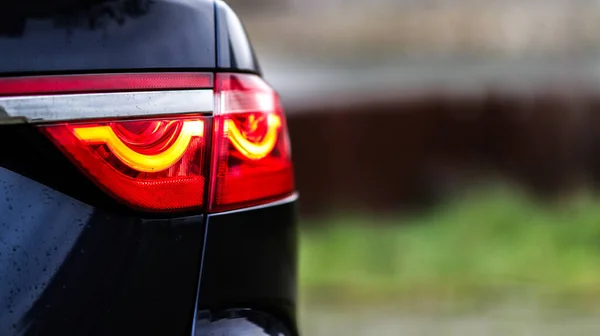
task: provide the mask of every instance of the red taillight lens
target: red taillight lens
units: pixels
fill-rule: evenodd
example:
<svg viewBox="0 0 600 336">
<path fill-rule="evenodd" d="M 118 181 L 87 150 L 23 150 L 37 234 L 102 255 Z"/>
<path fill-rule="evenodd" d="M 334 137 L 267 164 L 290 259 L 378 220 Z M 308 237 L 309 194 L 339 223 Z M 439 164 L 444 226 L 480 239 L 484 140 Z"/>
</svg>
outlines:
<svg viewBox="0 0 600 336">
<path fill-rule="evenodd" d="M 278 95 L 258 76 L 239 74 L 217 74 L 215 84 L 217 107 L 215 112 L 213 150 L 213 177 L 211 195 L 210 211 L 215 212 L 259 204 L 267 200 L 283 197 L 292 193 L 294 189 L 294 180 L 290 146 L 285 119 Z"/>
<path fill-rule="evenodd" d="M 109 193 L 135 207 L 145 210 L 162 211 L 198 208 L 203 205 L 204 189 L 205 185 L 204 158 L 206 123 L 199 117 L 187 117 L 178 119 L 170 119 L 91 123 L 68 123 L 48 126 L 43 129 L 86 173 Z"/>
<path fill-rule="evenodd" d="M 146 211 L 175 211 L 203 208 L 207 173 L 205 168 L 206 136 L 211 126 L 208 117 L 186 115 L 180 116 L 121 121 L 78 121 L 47 125 L 41 128 L 90 178 L 107 192 L 128 205 Z M 205 73 L 147 73 L 143 74 L 114 74 L 80 75 L 5 78 L 0 81 L 0 95 L 14 96 L 40 94 L 91 93 L 112 92 L 208 89 L 213 88 L 213 75 Z M 108 98 L 108 106 L 92 106 L 97 110 L 119 111 L 120 105 L 111 106 Z M 86 106 L 86 96 L 79 100 Z M 115 112 L 114 118 L 122 116 Z M 140 109 L 140 114 L 148 112 Z"/>
<path fill-rule="evenodd" d="M 35 122 L 44 121 L 41 130 L 65 152 L 79 168 L 108 193 L 129 206 L 146 211 L 160 211 L 205 210 L 217 212 L 256 205 L 286 197 L 294 192 L 294 182 L 290 146 L 285 119 L 278 95 L 258 76 L 247 74 L 171 74 L 112 74 L 5 78 L 0 80 L 0 103 L 4 100 L 10 116 L 26 118 Z M 116 119 L 137 115 L 137 109 L 144 118 L 136 117 L 126 120 Z M 214 117 L 207 116 L 213 106 L 214 97 Z M 92 121 L 81 120 L 69 121 L 74 118 L 88 118 Z"/>
</svg>

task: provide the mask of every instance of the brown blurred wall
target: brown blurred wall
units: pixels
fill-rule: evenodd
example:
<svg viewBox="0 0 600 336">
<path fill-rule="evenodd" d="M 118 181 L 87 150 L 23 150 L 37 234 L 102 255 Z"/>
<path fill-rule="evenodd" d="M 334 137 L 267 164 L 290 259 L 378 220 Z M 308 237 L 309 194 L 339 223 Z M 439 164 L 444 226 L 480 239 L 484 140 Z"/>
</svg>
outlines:
<svg viewBox="0 0 600 336">
<path fill-rule="evenodd" d="M 600 102 L 596 95 L 577 88 L 540 90 L 532 95 L 492 92 L 482 95 L 451 96 L 440 93 L 430 93 L 408 99 L 392 99 L 385 101 L 367 101 L 349 106 L 324 106 L 312 109 L 291 109 L 288 117 L 296 166 L 297 184 L 301 194 L 301 211 L 304 216 L 318 215 L 343 210 L 394 211 L 428 205 L 457 189 L 491 177 L 516 181 L 541 195 L 552 195 L 570 190 L 576 187 L 593 185 L 600 176 L 600 125 L 596 111 Z"/>
</svg>

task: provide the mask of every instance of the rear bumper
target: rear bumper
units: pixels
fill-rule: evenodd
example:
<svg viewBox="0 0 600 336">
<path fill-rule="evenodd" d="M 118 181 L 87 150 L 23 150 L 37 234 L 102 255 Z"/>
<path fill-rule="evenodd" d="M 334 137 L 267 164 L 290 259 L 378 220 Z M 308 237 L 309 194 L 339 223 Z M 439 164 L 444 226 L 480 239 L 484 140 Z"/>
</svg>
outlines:
<svg viewBox="0 0 600 336">
<path fill-rule="evenodd" d="M 274 329 L 266 335 L 297 335 L 297 330 L 295 314 L 296 303 L 297 259 L 296 195 L 282 201 L 246 210 L 208 216 L 206 230 L 206 243 L 204 247 L 202 273 L 200 281 L 196 320 L 196 335 L 201 335 L 203 330 L 211 326 L 206 324 L 207 317 L 214 322 L 223 320 L 219 316 L 257 316 L 264 316 L 253 320 L 255 325 L 261 325 L 255 321 L 269 321 L 265 332 Z M 239 324 L 228 321 L 232 328 L 237 328 Z"/>
<path fill-rule="evenodd" d="M 62 193 L 14 172 L 0 167 L 0 298 L 0 335 L 187 335 L 232 316 L 252 321 L 257 326 L 280 325 L 284 335 L 294 335 L 296 330 L 295 315 L 296 261 L 295 198 L 258 208 L 210 216 L 201 215 L 175 219 L 141 219 L 107 212 L 76 200 Z"/>
</svg>

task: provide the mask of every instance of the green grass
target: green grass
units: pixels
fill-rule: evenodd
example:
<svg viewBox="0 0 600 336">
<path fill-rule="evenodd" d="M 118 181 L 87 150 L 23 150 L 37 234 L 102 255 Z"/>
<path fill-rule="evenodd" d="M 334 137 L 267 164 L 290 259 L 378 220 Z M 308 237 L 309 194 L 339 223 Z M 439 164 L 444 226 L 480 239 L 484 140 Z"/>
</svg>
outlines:
<svg viewBox="0 0 600 336">
<path fill-rule="evenodd" d="M 300 288 L 304 298 L 328 300 L 341 300 L 361 302 L 367 300 L 406 301 L 410 302 L 428 300 L 494 300 L 512 295 L 518 298 L 529 297 L 548 297 L 579 301 L 600 297 L 600 201 L 587 194 L 575 196 L 567 201 L 542 205 L 514 190 L 502 188 L 471 193 L 416 217 L 375 218 L 371 216 L 339 216 L 306 224 L 301 234 L 300 275 Z"/>
</svg>

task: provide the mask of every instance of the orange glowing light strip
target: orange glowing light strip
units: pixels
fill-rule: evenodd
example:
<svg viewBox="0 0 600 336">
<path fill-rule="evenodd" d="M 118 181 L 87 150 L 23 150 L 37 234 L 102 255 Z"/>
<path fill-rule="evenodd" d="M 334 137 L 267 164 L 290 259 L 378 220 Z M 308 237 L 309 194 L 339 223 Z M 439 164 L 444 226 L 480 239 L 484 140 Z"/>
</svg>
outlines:
<svg viewBox="0 0 600 336">
<path fill-rule="evenodd" d="M 184 122 L 183 126 L 178 138 L 168 149 L 161 153 L 154 155 L 147 155 L 136 152 L 124 144 L 118 137 L 110 126 L 102 126 L 80 127 L 74 128 L 75 135 L 81 140 L 88 143 L 101 143 L 106 144 L 113 154 L 123 162 L 132 168 L 142 172 L 156 172 L 164 170 L 170 167 L 178 161 L 186 151 L 191 140 L 195 136 L 202 137 L 204 132 L 204 123 L 200 120 L 192 120 Z"/>
<path fill-rule="evenodd" d="M 279 127 L 281 126 L 281 120 L 279 116 L 271 114 L 269 114 L 267 118 L 268 128 L 267 132 L 261 141 L 257 143 L 247 140 L 236 125 L 234 121 L 230 119 L 226 121 L 226 131 L 231 142 L 236 149 L 246 157 L 253 160 L 261 159 L 265 157 L 272 151 L 275 146 L 277 139 Z"/>
</svg>

